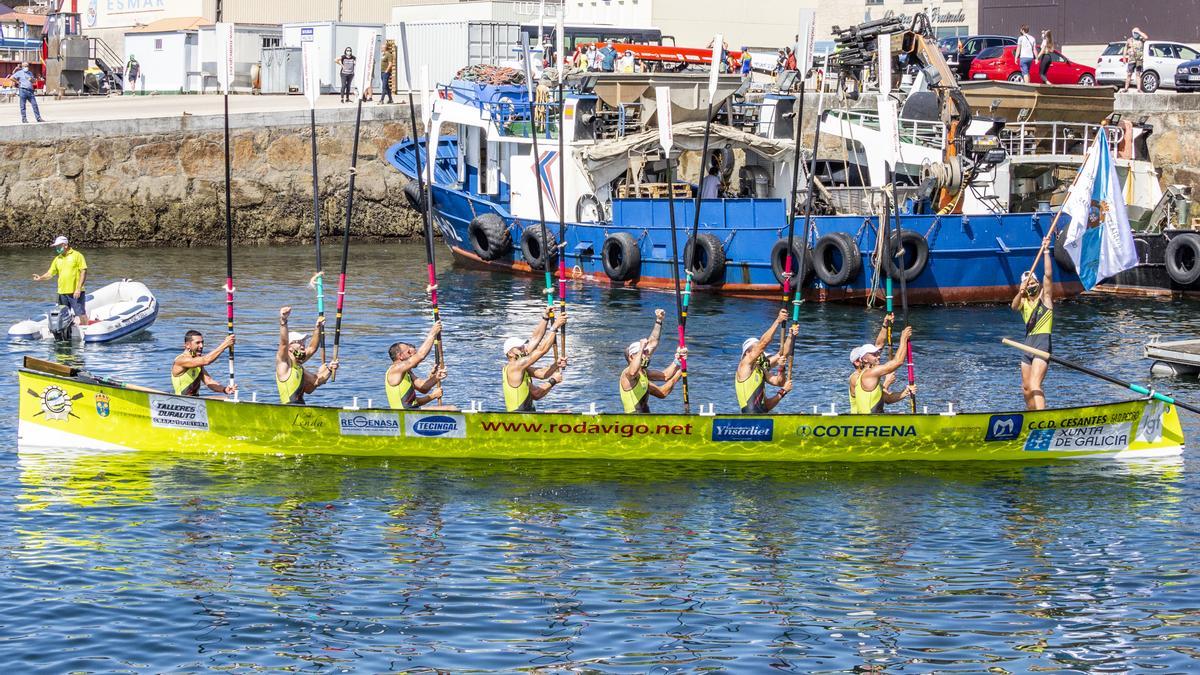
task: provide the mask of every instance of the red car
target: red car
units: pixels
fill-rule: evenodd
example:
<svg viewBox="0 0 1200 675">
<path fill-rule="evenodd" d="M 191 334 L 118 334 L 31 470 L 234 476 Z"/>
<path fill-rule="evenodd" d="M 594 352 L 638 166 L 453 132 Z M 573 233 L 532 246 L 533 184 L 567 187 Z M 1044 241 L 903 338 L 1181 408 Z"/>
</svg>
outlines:
<svg viewBox="0 0 1200 675">
<path fill-rule="evenodd" d="M 1023 79 L 1019 65 L 1015 58 L 1015 46 L 989 48 L 980 53 L 973 62 L 969 72 L 971 80 L 1004 80 L 1019 82 Z M 1077 85 L 1092 86 L 1096 84 L 1096 72 L 1094 68 L 1070 61 L 1056 51 L 1051 54 L 1051 63 L 1047 72 L 1048 83 L 1056 85 Z M 1043 84 L 1036 59 L 1031 67 L 1030 76 L 1031 83 Z"/>
</svg>

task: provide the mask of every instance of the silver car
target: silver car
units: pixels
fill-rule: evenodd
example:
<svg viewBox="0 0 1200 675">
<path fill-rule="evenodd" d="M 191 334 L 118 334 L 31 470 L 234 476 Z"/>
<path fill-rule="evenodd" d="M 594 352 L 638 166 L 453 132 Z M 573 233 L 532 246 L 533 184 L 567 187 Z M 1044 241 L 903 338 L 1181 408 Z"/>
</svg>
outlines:
<svg viewBox="0 0 1200 675">
<path fill-rule="evenodd" d="M 1143 69 L 1138 88 L 1145 93 L 1152 93 L 1161 88 L 1175 88 L 1174 77 L 1177 67 L 1184 62 L 1200 58 L 1200 52 L 1194 48 L 1180 43 L 1164 41 L 1145 41 L 1143 64 Z M 1109 43 L 1097 62 L 1096 75 L 1098 84 L 1122 86 L 1126 79 L 1127 65 L 1123 52 L 1125 41 Z"/>
</svg>

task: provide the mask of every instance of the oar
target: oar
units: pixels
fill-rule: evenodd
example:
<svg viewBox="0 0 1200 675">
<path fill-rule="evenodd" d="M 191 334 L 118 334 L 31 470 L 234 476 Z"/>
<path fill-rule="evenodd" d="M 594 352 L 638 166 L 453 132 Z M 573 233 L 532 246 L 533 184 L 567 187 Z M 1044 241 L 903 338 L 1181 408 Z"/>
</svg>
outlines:
<svg viewBox="0 0 1200 675">
<path fill-rule="evenodd" d="M 660 144 L 665 156 L 667 167 L 668 203 L 672 248 L 672 271 L 678 320 L 678 345 L 680 350 L 686 349 L 685 329 L 686 321 L 686 313 L 684 308 L 679 276 L 679 258 L 673 188 L 674 176 L 671 152 L 673 145 L 673 137 L 670 87 L 656 87 L 656 102 Z M 688 382 L 688 371 L 686 355 L 681 355 L 680 359 L 682 393 L 684 414 L 690 414 L 690 402 Z"/>
<path fill-rule="evenodd" d="M 824 86 L 820 86 L 819 90 L 816 123 L 808 173 L 806 198 L 804 210 L 805 224 L 802 236 L 801 256 L 797 266 L 798 270 L 798 279 L 803 280 L 806 274 L 806 267 L 810 241 L 813 224 L 812 219 L 813 196 L 815 191 L 817 151 L 819 147 L 821 125 L 823 110 Z M 793 302 L 792 322 L 798 322 L 801 297 L 801 284 L 798 282 L 793 292 Z M 787 377 L 790 378 L 794 361 L 795 340 L 793 340 L 788 358 Z"/>
<path fill-rule="evenodd" d="M 559 222 L 558 244 L 560 248 L 559 255 L 559 303 L 560 311 L 564 316 L 567 308 L 566 295 L 566 270 L 565 179 L 565 166 L 566 160 L 564 135 L 565 121 L 565 101 L 564 97 L 565 65 L 564 14 L 567 6 L 563 3 L 556 27 L 556 62 L 558 73 L 558 96 L 560 117 L 558 126 L 559 158 L 559 196 L 558 200 Z M 561 356 L 567 356 L 566 332 L 565 323 L 560 330 Z"/>
<path fill-rule="evenodd" d="M 807 76 L 800 81 L 797 99 L 796 125 L 794 135 L 793 173 L 789 194 L 788 227 L 787 245 L 782 286 L 782 301 L 784 310 L 789 310 L 788 303 L 793 303 L 792 312 L 792 322 L 797 322 L 799 307 L 793 300 L 791 286 L 792 272 L 794 268 L 793 249 L 797 195 L 802 157 L 802 147 L 801 138 Z M 786 325 L 780 336 L 781 350 L 788 331 Z M 798 278 L 796 284 L 797 290 L 803 284 L 803 278 Z M 788 374 L 791 372 L 791 355 L 789 355 Z"/>
<path fill-rule="evenodd" d="M 1049 362 L 1055 363 L 1111 383 L 1152 399 L 1176 406 L 1194 413 L 1200 414 L 1200 407 L 1178 401 L 1172 397 L 1155 391 L 1139 384 L 1128 382 L 1108 375 L 1079 364 L 1055 356 L 1049 353 L 1010 339 L 1005 338 L 1001 341 L 1008 346 L 1013 347 Z"/>
<path fill-rule="evenodd" d="M 233 240 L 231 198 L 231 162 L 229 112 L 229 92 L 233 78 L 233 24 L 221 23 L 216 26 L 215 33 L 218 37 L 218 73 L 224 96 L 224 140 L 226 261 L 227 275 L 226 282 L 227 330 L 228 335 L 233 335 L 234 331 Z M 235 386 L 235 364 L 234 349 L 232 345 L 228 348 L 229 387 Z"/>
<path fill-rule="evenodd" d="M 536 125 L 535 98 L 536 89 L 532 76 L 528 38 L 528 34 L 522 33 L 521 41 L 523 58 L 529 102 L 530 137 L 532 142 L 533 168 L 535 176 L 541 237 L 542 259 L 544 272 L 545 290 L 549 316 L 553 320 L 554 298 L 554 288 L 550 263 L 550 252 L 544 207 L 543 184 L 541 173 L 540 155 Z M 559 343 L 554 341 L 555 361 L 560 358 Z"/>
<path fill-rule="evenodd" d="M 429 188 L 427 194 L 425 177 L 422 165 L 421 148 L 417 139 L 418 123 L 411 79 L 410 60 L 407 44 L 406 25 L 401 22 L 400 27 L 401 50 L 404 56 L 404 70 L 409 103 L 410 123 L 415 164 L 415 172 L 418 183 L 419 204 L 423 220 L 426 248 L 428 285 L 432 310 L 432 319 L 434 323 L 440 320 L 440 315 L 437 291 L 432 221 L 432 168 L 436 154 L 436 148 L 426 148 L 427 164 L 429 168 Z M 435 364 L 440 368 L 444 363 L 442 340 L 439 334 L 435 342 Z M 427 145 L 432 127 L 432 116 L 430 127 L 426 131 Z M 427 90 L 427 82 L 422 82 L 423 92 Z M 432 112 L 426 109 L 422 115 Z M 425 200 L 423 206 L 419 200 Z"/>
<path fill-rule="evenodd" d="M 363 101 L 372 84 L 375 47 L 378 36 L 373 34 L 365 36 L 360 41 L 360 51 L 363 52 L 364 67 L 360 79 L 361 87 L 358 97 L 348 187 L 345 221 L 343 231 L 342 257 L 340 268 L 336 308 L 333 353 L 333 361 L 339 360 L 341 329 L 344 310 L 344 303 L 354 196 Z M 331 375 L 330 380 L 336 380 L 336 369 Z"/>
<path fill-rule="evenodd" d="M 318 177 L 318 156 L 315 109 L 320 93 L 319 71 L 316 64 L 319 58 L 315 41 L 302 42 L 302 61 L 305 95 L 310 105 L 310 136 L 311 140 L 315 250 L 316 270 L 313 279 L 316 295 L 317 312 L 319 319 L 324 319 L 324 297 L 319 186 Z M 326 348 L 323 322 L 319 322 L 319 338 L 322 364 L 326 363 Z"/>
</svg>

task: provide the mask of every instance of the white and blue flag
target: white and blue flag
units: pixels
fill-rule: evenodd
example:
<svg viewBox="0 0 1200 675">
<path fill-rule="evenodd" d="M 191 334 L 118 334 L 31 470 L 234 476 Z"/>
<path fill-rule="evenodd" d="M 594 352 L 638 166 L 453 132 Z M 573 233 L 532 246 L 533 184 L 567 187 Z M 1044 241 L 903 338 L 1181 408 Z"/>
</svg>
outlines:
<svg viewBox="0 0 1200 675">
<path fill-rule="evenodd" d="M 1063 215 L 1069 218 L 1064 245 L 1074 263 L 1085 290 L 1090 290 L 1103 280 L 1137 265 L 1138 260 L 1123 194 L 1111 155 L 1105 129 L 1101 128 L 1091 146 L 1076 181 L 1069 191 L 1063 207 Z"/>
</svg>

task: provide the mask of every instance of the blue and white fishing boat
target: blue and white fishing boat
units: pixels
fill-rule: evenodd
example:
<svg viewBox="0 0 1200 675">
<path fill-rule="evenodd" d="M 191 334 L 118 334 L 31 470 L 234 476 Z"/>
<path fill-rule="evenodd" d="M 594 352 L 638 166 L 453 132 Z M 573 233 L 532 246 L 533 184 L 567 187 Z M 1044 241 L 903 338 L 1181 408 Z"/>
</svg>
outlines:
<svg viewBox="0 0 1200 675">
<path fill-rule="evenodd" d="M 436 148 L 432 185 L 433 212 L 439 229 L 457 261 L 473 266 L 519 273 L 539 273 L 563 254 L 571 278 L 625 286 L 665 288 L 673 287 L 669 199 L 674 199 L 681 262 L 690 260 L 694 290 L 744 296 L 778 297 L 787 250 L 788 210 L 805 204 L 805 190 L 793 199 L 794 147 L 792 139 L 797 96 L 772 92 L 751 103 L 732 104 L 730 97 L 741 83 L 733 76 L 721 76 L 714 101 L 709 157 L 701 157 L 708 100 L 705 74 L 589 74 L 571 79 L 562 101 L 562 125 L 554 90 L 543 86 L 532 101 L 524 85 L 486 85 L 459 79 L 439 87 L 432 109 L 433 125 L 428 139 L 404 140 L 389 148 L 387 160 L 415 181 L 416 152 Z M 959 158 L 924 186 L 901 186 L 900 242 L 904 251 L 902 266 L 882 254 L 885 245 L 896 246 L 880 189 L 839 178 L 831 162 L 819 162 L 816 200 L 826 215 L 815 216 L 807 244 L 811 252 L 802 294 L 812 300 L 862 300 L 882 297 L 885 277 L 904 274 L 910 304 L 1008 302 L 1040 249 L 1053 217 L 1050 212 L 963 214 L 946 207 L 946 193 L 966 191 L 979 168 L 1004 160 L 993 144 L 959 144 Z M 670 87 L 678 180 L 665 183 L 667 164 L 659 146 L 655 110 L 657 87 Z M 691 238 L 696 192 L 711 169 L 720 181 L 719 194 L 701 199 L 698 236 Z M 1062 297 L 1082 291 L 1074 274 L 1059 270 L 1056 292 Z M 803 217 L 798 217 L 794 247 L 797 259 L 802 249 Z M 539 226 L 538 179 L 547 227 L 546 242 Z M 406 187 L 411 202 L 420 201 L 415 182 Z M 557 242 L 559 218 L 565 220 L 565 242 Z M 539 156 L 534 159 L 532 133 L 538 133 Z M 935 88 L 925 87 L 934 97 L 949 100 Z"/>
</svg>

